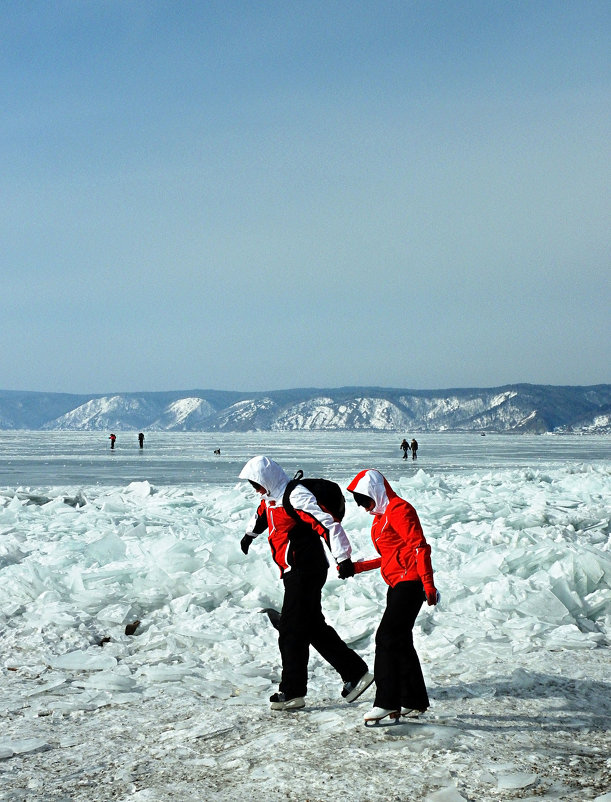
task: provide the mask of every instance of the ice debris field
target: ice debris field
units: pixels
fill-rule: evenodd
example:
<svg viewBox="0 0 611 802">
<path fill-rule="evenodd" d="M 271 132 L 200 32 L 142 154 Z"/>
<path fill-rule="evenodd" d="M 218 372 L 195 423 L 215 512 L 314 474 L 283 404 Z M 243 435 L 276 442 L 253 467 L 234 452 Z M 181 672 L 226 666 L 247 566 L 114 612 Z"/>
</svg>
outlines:
<svg viewBox="0 0 611 802">
<path fill-rule="evenodd" d="M 54 484 L 51 470 L 47 484 L 0 485 L 0 800 L 235 800 L 422 800 L 444 802 L 517 799 L 610 800 L 609 687 L 611 459 L 588 460 L 584 440 L 564 438 L 570 460 L 561 451 L 546 460 L 503 459 L 519 438 L 500 438 L 480 457 L 441 468 L 422 442 L 418 463 L 402 464 L 392 439 L 380 453 L 362 436 L 359 460 L 346 434 L 326 437 L 333 456 L 325 463 L 323 439 L 261 439 L 228 459 L 222 480 L 197 481 L 186 468 L 184 482 L 159 483 L 142 475 L 160 473 L 159 464 L 135 463 L 134 480 L 112 485 L 112 465 L 90 466 L 90 484 Z M 430 544 L 441 606 L 421 611 L 414 633 L 433 706 L 417 721 L 369 730 L 362 726 L 362 714 L 372 705 L 372 692 L 349 706 L 340 697 L 341 679 L 313 652 L 306 710 L 291 714 L 270 712 L 268 698 L 277 687 L 280 666 L 275 632 L 262 609 L 281 607 L 282 588 L 263 535 L 244 557 L 238 543 L 257 499 L 249 485 L 232 480 L 243 461 L 265 447 L 290 470 L 306 465 L 311 476 L 318 469 L 344 486 L 361 467 L 381 467 L 398 493 L 415 504 Z M 375 629 L 383 611 L 386 588 L 376 570 L 342 582 L 331 573 L 323 593 L 323 610 L 340 634 L 373 666 Z M 369 516 L 348 499 L 345 525 L 356 557 L 373 557 Z"/>
</svg>

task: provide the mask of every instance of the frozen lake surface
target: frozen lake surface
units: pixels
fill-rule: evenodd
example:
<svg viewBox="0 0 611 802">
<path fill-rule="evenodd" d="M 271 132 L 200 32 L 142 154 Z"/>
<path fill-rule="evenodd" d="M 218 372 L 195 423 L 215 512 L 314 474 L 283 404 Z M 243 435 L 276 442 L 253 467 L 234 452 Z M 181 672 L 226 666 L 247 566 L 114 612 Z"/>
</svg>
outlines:
<svg viewBox="0 0 611 802">
<path fill-rule="evenodd" d="M 86 485 L 119 485 L 137 480 L 146 480 L 156 485 L 234 484 L 241 467 L 249 457 L 264 453 L 274 458 L 290 472 L 302 468 L 307 475 L 350 476 L 358 466 L 375 466 L 392 480 L 412 469 L 411 454 L 407 466 L 398 447 L 403 435 L 383 432 L 334 432 L 222 433 L 146 432 L 144 449 L 138 449 L 137 432 L 118 433 L 115 450 L 111 451 L 107 434 L 98 432 L 20 432 L 0 431 L 0 487 L 23 485 L 41 487 L 68 485 L 75 487 Z M 420 434 L 417 466 L 435 473 L 514 467 L 560 466 L 572 462 L 595 464 L 611 461 L 611 436 L 527 436 L 460 434 Z M 212 452 L 221 449 L 220 458 Z"/>
<path fill-rule="evenodd" d="M 609 631 L 611 624 L 611 438 L 584 436 L 419 435 L 418 461 L 404 460 L 398 446 L 404 434 L 332 432 L 233 434 L 148 433 L 141 453 L 135 432 L 118 432 L 115 452 L 110 451 L 107 432 L 0 432 L 0 800 L 232 800 L 236 799 L 385 802 L 399 800 L 498 802 L 511 799 L 610 800 L 609 759 Z M 313 653 L 306 710 L 296 714 L 272 714 L 267 698 L 277 688 L 279 663 L 275 632 L 261 609 L 281 605 L 281 586 L 264 537 L 244 557 L 238 543 L 257 500 L 250 486 L 235 479 L 245 460 L 259 452 L 277 459 L 287 470 L 327 476 L 345 485 L 360 468 L 377 467 L 418 511 L 430 544 L 442 605 L 422 610 L 414 632 L 432 702 L 430 712 L 415 723 L 365 730 L 361 718 L 372 702 L 372 693 L 350 706 L 340 700 L 340 678 Z M 342 582 L 331 574 L 322 597 L 325 614 L 342 635 L 373 666 L 374 634 L 384 606 L 385 586 L 376 571 Z M 356 557 L 372 557 L 369 517 L 349 500 L 345 523 Z M 125 635 L 126 624 L 141 621 L 134 635 Z"/>
</svg>

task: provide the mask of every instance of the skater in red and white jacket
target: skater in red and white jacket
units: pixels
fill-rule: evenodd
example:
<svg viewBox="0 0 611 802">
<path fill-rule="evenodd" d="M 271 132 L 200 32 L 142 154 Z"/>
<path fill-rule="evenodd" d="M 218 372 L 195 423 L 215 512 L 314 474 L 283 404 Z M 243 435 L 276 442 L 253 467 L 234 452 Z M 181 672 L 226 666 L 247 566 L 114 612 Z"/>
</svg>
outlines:
<svg viewBox="0 0 611 802">
<path fill-rule="evenodd" d="M 288 496 L 288 501 L 300 520 L 299 524 L 282 505 L 289 478 L 279 464 L 265 456 L 257 456 L 248 461 L 240 473 L 240 479 L 246 479 L 262 496 L 262 500 L 241 541 L 242 551 L 247 554 L 253 539 L 267 529 L 273 559 L 279 568 L 284 587 L 284 598 L 278 626 L 278 640 L 282 662 L 282 675 L 278 693 L 273 694 L 270 699 L 272 710 L 292 710 L 304 707 L 307 690 L 307 672 L 310 644 L 340 675 L 345 683 L 341 695 L 349 702 L 354 701 L 374 681 L 365 661 L 346 645 L 336 632 L 325 620 L 321 605 L 321 597 L 329 566 L 327 553 L 338 567 L 340 578 L 345 579 L 354 575 L 350 544 L 341 523 L 320 507 L 314 495 L 303 485 L 297 484 Z M 325 552 L 323 540 L 329 548 Z"/>
<path fill-rule="evenodd" d="M 387 593 L 387 605 L 376 634 L 376 648 L 374 670 L 376 693 L 373 710 L 365 715 L 365 723 L 372 723 L 386 717 L 397 718 L 401 715 L 415 715 L 428 709 L 429 701 L 418 656 L 413 644 L 412 630 L 419 611 L 425 599 L 429 605 L 436 605 L 438 596 L 434 583 L 430 554 L 417 513 L 414 507 L 395 493 L 384 476 L 378 470 L 362 470 L 347 487 L 358 505 L 363 507 L 374 516 L 371 532 L 373 544 L 380 557 L 379 561 L 382 577 L 389 587 Z"/>
</svg>

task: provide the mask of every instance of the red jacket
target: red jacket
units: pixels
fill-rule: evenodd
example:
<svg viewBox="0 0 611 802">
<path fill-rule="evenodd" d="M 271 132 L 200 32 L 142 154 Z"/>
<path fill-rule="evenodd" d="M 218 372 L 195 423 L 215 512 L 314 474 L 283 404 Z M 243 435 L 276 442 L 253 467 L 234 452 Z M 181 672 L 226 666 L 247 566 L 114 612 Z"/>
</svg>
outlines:
<svg viewBox="0 0 611 802">
<path fill-rule="evenodd" d="M 351 546 L 342 525 L 318 505 L 315 496 L 303 485 L 298 484 L 291 492 L 289 498 L 294 510 L 305 525 L 300 532 L 295 521 L 282 506 L 283 496 L 289 480 L 282 468 L 278 464 L 266 457 L 254 457 L 246 463 L 239 477 L 255 482 L 267 491 L 260 504 L 256 513 L 247 526 L 247 533 L 253 537 L 269 529 L 268 538 L 273 558 L 283 576 L 294 567 L 306 568 L 328 566 L 329 559 L 322 545 L 323 540 L 337 564 L 351 556 Z"/>
<path fill-rule="evenodd" d="M 430 552 L 431 550 L 425 539 L 417 513 L 413 506 L 396 494 L 380 472 L 373 470 L 359 472 L 347 488 L 351 492 L 356 492 L 373 499 L 375 504 L 372 513 L 374 517 L 371 532 L 373 544 L 381 558 L 380 562 L 381 574 L 387 584 L 393 587 L 400 582 L 420 579 L 427 593 L 435 591 Z"/>
<path fill-rule="evenodd" d="M 312 537 L 301 543 L 301 548 L 297 548 L 293 538 L 296 525 L 295 521 L 282 506 L 276 506 L 273 501 L 262 500 L 257 510 L 256 516 L 252 530 L 253 535 L 259 534 L 267 528 L 269 532 L 268 539 L 274 561 L 279 568 L 282 576 L 296 566 L 307 568 L 313 562 L 319 566 L 327 563 L 327 559 L 317 540 Z M 316 518 L 295 507 L 295 511 L 306 525 L 305 531 L 314 530 L 330 549 L 329 532 Z"/>
</svg>

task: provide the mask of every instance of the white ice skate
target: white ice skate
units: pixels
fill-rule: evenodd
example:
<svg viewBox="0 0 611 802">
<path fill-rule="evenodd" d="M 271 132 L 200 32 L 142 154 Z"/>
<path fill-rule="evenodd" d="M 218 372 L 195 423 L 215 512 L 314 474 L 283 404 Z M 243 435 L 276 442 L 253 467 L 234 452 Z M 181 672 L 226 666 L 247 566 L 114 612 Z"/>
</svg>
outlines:
<svg viewBox="0 0 611 802">
<path fill-rule="evenodd" d="M 417 718 L 422 714 L 426 713 L 426 710 L 420 710 L 406 707 L 402 707 L 400 711 L 400 716 L 410 718 Z"/>
<path fill-rule="evenodd" d="M 381 723 L 388 724 L 394 724 L 398 722 L 400 717 L 400 709 L 389 709 L 378 707 L 374 707 L 369 712 L 364 715 L 364 720 L 365 726 L 375 726 Z"/>
</svg>

